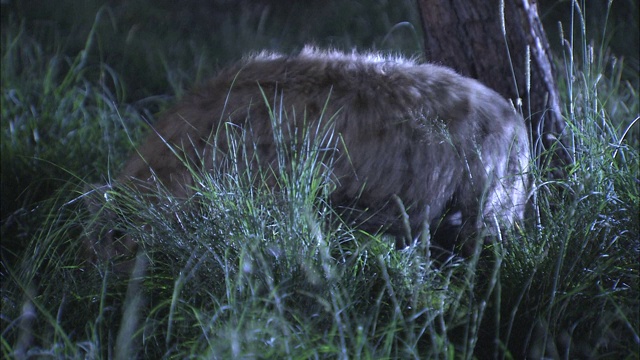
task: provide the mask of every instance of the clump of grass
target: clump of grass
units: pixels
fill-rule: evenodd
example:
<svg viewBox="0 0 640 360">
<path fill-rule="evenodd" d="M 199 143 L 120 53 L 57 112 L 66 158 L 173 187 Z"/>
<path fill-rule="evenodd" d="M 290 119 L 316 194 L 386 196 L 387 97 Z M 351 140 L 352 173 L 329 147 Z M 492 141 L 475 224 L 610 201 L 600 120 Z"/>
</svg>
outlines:
<svg viewBox="0 0 640 360">
<path fill-rule="evenodd" d="M 523 349 L 521 353 L 511 351 L 512 356 L 551 357 L 626 357 L 637 352 L 640 341 L 638 334 L 638 283 L 639 269 L 637 260 L 640 255 L 640 195 L 637 178 L 640 167 L 639 144 L 632 134 L 638 131 L 638 95 L 631 82 L 621 81 L 622 63 L 602 49 L 587 44 L 583 27 L 579 37 L 566 39 L 565 72 L 567 126 L 574 163 L 569 167 L 567 178 L 550 182 L 535 175 L 537 199 L 534 211 L 538 215 L 537 226 L 529 229 L 523 243 L 513 248 L 505 259 L 505 267 L 502 272 L 502 316 L 506 321 L 507 335 L 504 346 L 509 349 Z"/>
</svg>

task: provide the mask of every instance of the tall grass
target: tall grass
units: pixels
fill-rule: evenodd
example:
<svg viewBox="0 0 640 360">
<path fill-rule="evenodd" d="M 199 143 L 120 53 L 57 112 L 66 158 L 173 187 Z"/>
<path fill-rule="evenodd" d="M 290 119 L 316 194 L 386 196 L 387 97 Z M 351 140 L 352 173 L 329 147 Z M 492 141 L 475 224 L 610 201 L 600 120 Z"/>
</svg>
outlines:
<svg viewBox="0 0 640 360">
<path fill-rule="evenodd" d="M 122 104 L 122 91 L 118 78 L 106 65 L 91 67 L 78 58 L 65 58 L 15 27 L 13 32 L 2 33 L 2 197 L 11 195 L 23 179 L 41 177 L 59 191 L 42 191 L 36 217 L 23 216 L 28 231 L 16 231 L 15 225 L 3 224 L 3 253 L 7 234 L 25 247 L 18 260 L 2 259 L 1 347 L 4 357 L 125 358 L 525 358 L 638 358 L 640 221 L 638 118 L 638 90 L 621 79 L 623 64 L 579 36 L 567 38 L 564 58 L 566 118 L 575 162 L 569 166 L 567 179 L 550 181 L 543 179 L 544 169 L 533 169 L 536 199 L 529 224 L 504 235 L 512 240 L 507 244 L 493 244 L 471 259 L 435 262 L 427 255 L 426 241 L 402 251 L 395 250 L 391 239 L 358 231 L 341 222 L 326 201 L 333 185 L 322 149 L 309 133 L 293 148 L 282 141 L 282 132 L 273 132 L 282 164 L 274 174 L 246 173 L 241 165 L 221 176 L 190 168 L 196 184 L 188 201 L 175 199 L 164 188 L 151 195 L 121 186 L 88 193 L 89 183 L 111 181 L 96 174 L 109 174 L 137 138 L 143 112 Z M 110 248 L 116 256 L 102 260 L 90 244 L 115 228 L 123 245 L 134 239 L 138 248 Z M 278 129 L 286 113 L 271 103 L 274 128 Z M 276 178 L 280 192 L 261 185 L 262 176 Z M 100 214 L 85 204 L 101 198 Z M 26 199 L 23 212 L 32 211 L 34 202 Z M 248 145 L 235 140 L 238 155 Z M 245 160 L 241 157 L 230 159 L 232 165 Z"/>
<path fill-rule="evenodd" d="M 61 54 L 57 44 L 41 44 L 25 30 L 25 25 L 14 23 L 2 32 L 2 56 L 1 139 L 0 144 L 2 167 L 1 176 L 3 259 L 13 262 L 25 243 L 30 242 L 34 230 L 40 226 L 39 212 L 33 208 L 65 184 L 80 177 L 88 181 L 101 181 L 115 171 L 132 146 L 132 141 L 138 138 L 145 121 L 141 110 L 122 102 L 125 91 L 116 74 L 105 64 L 93 65 L 86 61 L 88 52 L 93 51 L 93 34 L 89 35 L 83 51 L 73 58 Z"/>
<path fill-rule="evenodd" d="M 561 66 L 566 74 L 560 85 L 568 92 L 564 100 L 570 151 L 575 162 L 568 168 L 568 178 L 556 181 L 535 177 L 537 200 L 534 211 L 538 216 L 537 227 L 528 229 L 526 241 L 505 258 L 503 300 L 507 302 L 506 316 L 509 330 L 513 332 L 508 341 L 517 343 L 514 348 L 528 348 L 532 357 L 549 356 L 555 358 L 591 357 L 631 358 L 638 356 L 638 278 L 640 247 L 640 196 L 638 177 L 640 166 L 638 132 L 639 103 L 636 78 L 629 81 L 620 80 L 624 67 L 620 60 L 610 55 L 603 45 L 597 47 L 587 41 L 581 9 L 575 2 L 577 32 L 573 32 L 573 23 L 563 42 L 565 46 Z"/>
</svg>

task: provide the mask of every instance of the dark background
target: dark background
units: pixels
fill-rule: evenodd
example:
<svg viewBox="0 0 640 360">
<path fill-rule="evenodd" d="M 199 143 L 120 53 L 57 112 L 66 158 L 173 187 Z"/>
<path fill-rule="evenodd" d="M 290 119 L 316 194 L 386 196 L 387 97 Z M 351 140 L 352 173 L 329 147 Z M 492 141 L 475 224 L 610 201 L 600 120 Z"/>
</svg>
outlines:
<svg viewBox="0 0 640 360">
<path fill-rule="evenodd" d="M 358 48 L 401 52 L 407 55 L 421 55 L 422 39 L 419 14 L 414 0 L 384 1 L 299 0 L 295 1 L 269 0 L 89 0 L 85 1 L 73 0 L 3 0 L 2 5 L 2 27 L 23 23 L 26 30 L 45 44 L 57 37 L 63 40 L 65 53 L 73 56 L 83 49 L 92 26 L 96 27 L 97 50 L 91 52 L 92 60 L 108 63 L 122 76 L 128 90 L 127 100 L 137 100 L 146 96 L 171 93 L 170 86 L 179 91 L 212 74 L 221 66 L 251 51 L 266 49 L 290 53 L 309 43 L 346 49 Z M 638 27 L 638 2 L 633 0 L 613 0 L 610 15 L 606 18 L 608 0 L 590 0 L 581 5 L 582 13 L 575 13 L 575 35 L 580 33 L 579 18 L 584 16 L 588 39 L 610 48 L 612 55 L 625 58 L 628 68 L 626 77 L 637 77 L 639 32 Z M 572 1 L 540 0 L 539 11 L 552 47 L 557 53 L 561 51 L 559 23 L 563 24 L 565 37 L 569 36 L 572 13 Z"/>
</svg>

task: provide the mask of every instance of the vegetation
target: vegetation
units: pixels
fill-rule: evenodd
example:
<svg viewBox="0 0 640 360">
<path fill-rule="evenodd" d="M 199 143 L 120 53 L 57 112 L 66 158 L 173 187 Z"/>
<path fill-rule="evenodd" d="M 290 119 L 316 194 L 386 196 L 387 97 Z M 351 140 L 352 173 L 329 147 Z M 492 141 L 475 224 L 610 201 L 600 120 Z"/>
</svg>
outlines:
<svg viewBox="0 0 640 360">
<path fill-rule="evenodd" d="M 575 157 L 564 179 L 545 179 L 549 169 L 533 160 L 534 187 L 529 221 L 503 237 L 511 241 L 492 244 L 470 259 L 433 260 L 427 248 L 428 239 L 403 251 L 395 251 L 392 239 L 359 231 L 341 223 L 325 200 L 332 186 L 310 140 L 293 150 L 282 145 L 281 156 L 296 159 L 291 170 L 276 175 L 283 191 L 274 194 L 253 180 L 261 174 L 233 173 L 218 177 L 192 170 L 198 180 L 195 195 L 183 204 L 161 190 L 151 198 L 133 190 L 94 192 L 91 183 L 108 183 L 156 113 L 171 102 L 168 96 L 148 96 L 164 86 L 176 94 L 216 69 L 204 61 L 215 49 L 190 45 L 181 58 L 155 39 L 153 45 L 165 50 L 152 64 L 164 63 L 164 71 L 138 69 L 140 78 L 120 75 L 124 64 L 102 55 L 108 44 L 104 26 L 118 17 L 101 7 L 78 50 L 52 31 L 47 36 L 14 19 L 3 20 L 1 77 L 2 241 L 0 344 L 4 358 L 54 357 L 75 358 L 476 358 L 494 357 L 639 358 L 639 351 L 640 163 L 638 78 L 622 60 L 609 55 L 605 45 L 590 45 L 581 26 L 566 29 L 565 48 L 557 60 L 564 74 L 562 86 L 570 143 L 567 150 Z M 138 243 L 137 256 L 115 256 L 108 261 L 97 261 L 87 245 L 94 230 L 113 229 Z M 96 213 L 89 205 L 97 192 L 104 206 Z M 348 47 L 357 40 L 344 38 L 337 44 Z M 389 48 L 416 51 L 394 42 Z M 235 24 L 228 24 L 225 38 L 229 39 Z"/>
</svg>

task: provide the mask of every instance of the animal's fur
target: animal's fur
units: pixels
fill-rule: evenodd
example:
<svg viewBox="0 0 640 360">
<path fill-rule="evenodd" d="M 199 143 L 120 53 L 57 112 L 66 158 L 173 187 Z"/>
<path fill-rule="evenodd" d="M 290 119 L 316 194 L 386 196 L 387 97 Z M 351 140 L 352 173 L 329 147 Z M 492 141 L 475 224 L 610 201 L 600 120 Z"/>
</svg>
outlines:
<svg viewBox="0 0 640 360">
<path fill-rule="evenodd" d="M 366 221 L 360 226 L 369 231 L 384 230 L 402 239 L 406 233 L 396 199 L 404 204 L 413 236 L 417 235 L 425 221 L 434 229 L 445 214 L 457 214 L 464 235 L 468 236 L 495 222 L 508 226 L 523 218 L 528 184 L 525 172 L 529 161 L 529 144 L 524 122 L 509 103 L 498 94 L 472 79 L 461 76 L 447 68 L 374 53 L 346 53 L 306 48 L 296 56 L 263 53 L 249 57 L 223 70 L 213 79 L 184 98 L 155 124 L 154 131 L 125 165 L 118 181 L 153 187 L 153 182 L 159 181 L 178 197 L 188 196 L 193 181 L 184 164 L 166 144 L 182 149 L 193 164 L 205 164 L 206 171 L 220 171 L 221 155 L 229 152 L 226 131 L 244 129 L 244 142 L 257 146 L 247 146 L 250 152 L 256 151 L 262 168 L 277 165 L 272 125 L 266 98 L 272 109 L 281 105 L 289 128 L 301 125 L 303 116 L 309 129 L 318 128 L 318 122 L 332 121 L 332 130 L 341 138 L 333 157 L 333 175 L 337 186 L 330 199 L 334 206 L 356 208 L 361 216 L 353 217 L 355 212 L 346 213 L 354 219 Z"/>
</svg>

